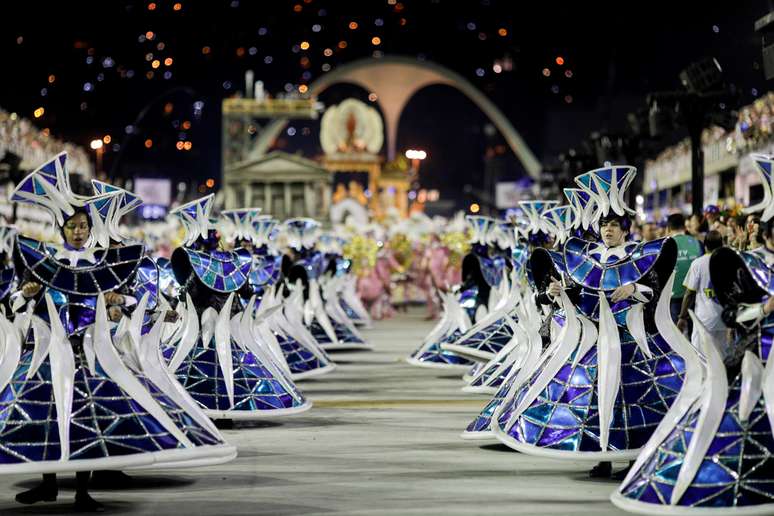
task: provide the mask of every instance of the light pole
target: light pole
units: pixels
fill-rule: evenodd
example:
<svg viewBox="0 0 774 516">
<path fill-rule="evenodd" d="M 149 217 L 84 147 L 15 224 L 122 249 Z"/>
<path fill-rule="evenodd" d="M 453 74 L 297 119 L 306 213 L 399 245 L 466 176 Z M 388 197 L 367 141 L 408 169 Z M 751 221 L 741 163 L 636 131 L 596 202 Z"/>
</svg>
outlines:
<svg viewBox="0 0 774 516">
<path fill-rule="evenodd" d="M 410 149 L 405 152 L 405 157 L 411 160 L 411 167 L 409 176 L 410 186 L 413 189 L 418 187 L 420 185 L 414 183 L 418 182 L 418 176 L 419 168 L 421 161 L 425 159 L 427 155 L 426 151 L 420 150 Z"/>
<path fill-rule="evenodd" d="M 99 177 L 102 170 L 102 156 L 104 151 L 104 147 L 102 139 L 95 139 L 90 142 L 90 148 L 95 150 L 96 158 L 96 162 L 95 177 Z"/>
</svg>

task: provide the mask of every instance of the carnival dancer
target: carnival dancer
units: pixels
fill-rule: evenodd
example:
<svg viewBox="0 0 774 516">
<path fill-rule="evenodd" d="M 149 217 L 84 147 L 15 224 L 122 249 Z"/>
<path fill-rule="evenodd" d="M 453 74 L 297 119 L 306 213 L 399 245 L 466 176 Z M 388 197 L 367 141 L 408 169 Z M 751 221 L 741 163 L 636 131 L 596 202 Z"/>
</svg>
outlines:
<svg viewBox="0 0 774 516">
<path fill-rule="evenodd" d="M 473 365 L 472 361 L 451 351 L 442 349 L 443 344 L 455 342 L 476 323 L 485 317 L 489 310 L 493 308 L 499 300 L 497 292 L 491 289 L 500 285 L 504 277 L 505 261 L 501 256 L 490 256 L 491 247 L 495 240 L 496 221 L 488 217 L 469 215 L 466 219 L 472 234 L 472 249 L 464 259 L 462 265 L 462 282 L 458 293 L 452 292 L 442 296 L 444 300 L 444 310 L 442 318 L 419 347 L 407 360 L 410 364 L 424 367 L 445 368 L 459 368 Z"/>
<path fill-rule="evenodd" d="M 503 402 L 513 385 L 520 385 L 533 374 L 543 356 L 552 333 L 556 338 L 563 319 L 563 314 L 550 311 L 542 313 L 535 302 L 535 286 L 531 279 L 534 273 L 528 265 L 527 257 L 543 251 L 542 260 L 535 260 L 539 275 L 544 275 L 541 269 L 546 267 L 559 277 L 564 271 L 562 255 L 558 252 L 546 250 L 541 246 L 550 241 L 554 241 L 559 245 L 564 242 L 574 223 L 573 212 L 566 206 L 551 208 L 555 203 L 545 206 L 542 201 L 529 201 L 522 205 L 524 212 L 528 214 L 529 222 L 522 231 L 517 224 L 505 226 L 514 232 L 514 241 L 512 281 L 518 288 L 511 293 L 507 306 L 503 308 L 503 316 L 508 318 L 513 328 L 513 336 L 508 342 L 469 382 L 463 390 L 470 392 L 494 392 L 494 396 L 484 407 L 463 433 L 462 437 L 469 440 L 492 439 L 491 423 L 493 414 Z M 540 334 L 544 324 L 553 332 L 546 333 L 545 338 Z M 531 250 L 524 245 L 530 239 L 533 244 Z M 523 240 L 519 243 L 519 235 L 523 235 Z M 520 275 L 525 280 L 519 281 Z"/>
<path fill-rule="evenodd" d="M 295 310 L 303 315 L 304 324 L 324 350 L 370 349 L 370 346 L 357 331 L 352 331 L 355 326 L 348 326 L 330 318 L 326 310 L 320 287 L 320 280 L 325 270 L 324 256 L 316 247 L 319 225 L 316 220 L 304 218 L 294 218 L 284 222 L 291 254 L 288 258 L 288 266 L 286 281 L 290 289 L 303 292 L 297 303 L 286 306 L 290 311 Z"/>
<path fill-rule="evenodd" d="M 323 375 L 335 370 L 335 364 L 299 320 L 293 324 L 285 314 L 287 306 L 283 306 L 278 311 L 273 308 L 284 304 L 278 291 L 281 284 L 282 254 L 278 252 L 274 246 L 278 221 L 270 216 L 253 214 L 241 220 L 248 225 L 241 230 L 245 236 L 244 246 L 252 251 L 253 266 L 249 278 L 250 285 L 256 297 L 255 310 L 256 317 L 261 317 L 264 321 L 254 327 L 258 336 L 281 352 L 293 380 Z"/>
<path fill-rule="evenodd" d="M 576 183 L 591 195 L 598 207 L 596 214 L 602 241 L 588 241 L 574 237 L 567 240 L 563 250 L 566 275 L 554 276 L 548 267 L 543 275 L 533 267 L 534 279 L 543 300 L 550 301 L 564 310 L 565 320 L 562 330 L 535 373 L 522 385 L 515 386 L 494 415 L 493 432 L 504 444 L 525 453 L 571 460 L 604 461 L 591 471 L 591 476 L 610 476 L 611 460 L 633 460 L 672 404 L 682 384 L 684 366 L 682 358 L 670 348 L 669 335 L 663 335 L 654 322 L 654 310 L 676 261 L 676 248 L 669 238 L 641 244 L 627 241 L 632 212 L 623 201 L 623 194 L 636 173 L 633 167 L 615 166 L 591 171 L 576 178 Z"/>
<path fill-rule="evenodd" d="M 696 316 L 692 320 L 700 335 L 701 346 L 697 349 L 669 325 L 686 357 L 686 378 L 678 399 L 651 437 L 621 485 L 611 498 L 615 505 L 625 510 L 642 514 L 773 514 L 774 508 L 774 364 L 769 358 L 774 337 L 774 271 L 759 254 L 722 247 L 712 253 L 709 266 L 711 281 L 716 298 L 723 308 L 723 321 L 734 331 L 719 343 Z M 754 154 L 753 159 L 764 186 L 764 202 L 750 208 L 748 212 L 762 210 L 763 233 L 770 240 L 774 235 L 772 189 L 772 157 Z M 664 321 L 668 321 L 668 311 L 658 306 Z"/>
<path fill-rule="evenodd" d="M 64 245 L 49 244 L 19 236 L 15 242 L 14 258 L 21 285 L 18 299 L 23 306 L 13 325 L 2 316 L 0 326 L 5 344 L 0 382 L 0 473 L 44 473 L 42 484 L 17 496 L 17 501 L 27 504 L 57 500 L 56 472 L 76 472 L 75 508 L 79 511 L 102 511 L 102 506 L 88 495 L 88 483 L 91 470 L 151 467 L 155 464 L 190 466 L 195 460 L 219 457 L 221 462 L 235 457 L 235 449 L 220 441 L 218 432 L 211 433 L 170 397 L 164 407 L 157 401 L 163 396 L 135 375 L 122 361 L 108 321 L 118 321 L 129 303 L 127 288 L 144 253 L 141 244 L 108 248 L 86 248 L 102 218 L 93 215 L 111 206 L 114 194 L 78 199 L 69 188 L 65 153 L 60 154 L 21 181 L 13 192 L 12 201 L 36 204 L 50 211 L 63 236 Z M 159 346 L 158 331 L 141 342 L 145 348 Z"/>
<path fill-rule="evenodd" d="M 176 208 L 171 213 L 181 219 L 188 233 L 184 245 L 173 252 L 171 263 L 187 308 L 186 327 L 175 347 L 166 350 L 170 370 L 175 371 L 179 381 L 211 418 L 229 420 L 250 419 L 299 413 L 311 408 L 311 403 L 297 389 L 276 359 L 255 334 L 253 314 L 254 296 L 248 281 L 253 259 L 247 250 L 224 251 L 219 249 L 219 236 L 208 219 L 212 206 L 212 194 Z M 243 309 L 238 298 L 249 299 L 247 307 Z"/>
<path fill-rule="evenodd" d="M 514 312 L 522 297 L 521 291 L 523 287 L 522 276 L 526 259 L 523 248 L 517 246 L 517 225 L 511 222 L 499 222 L 496 234 L 500 243 L 500 251 L 507 266 L 508 276 L 501 284 L 500 301 L 466 333 L 455 342 L 442 344 L 442 349 L 453 352 L 477 362 L 488 362 L 513 340 L 515 327 L 518 320 Z M 554 231 L 554 226 L 548 227 L 546 221 L 542 220 L 543 215 L 558 204 L 556 201 L 522 201 L 520 205 L 529 218 L 531 226 L 536 229 L 532 233 Z M 562 217 L 570 210 L 563 208 Z M 482 368 L 481 373 L 487 368 Z"/>
</svg>

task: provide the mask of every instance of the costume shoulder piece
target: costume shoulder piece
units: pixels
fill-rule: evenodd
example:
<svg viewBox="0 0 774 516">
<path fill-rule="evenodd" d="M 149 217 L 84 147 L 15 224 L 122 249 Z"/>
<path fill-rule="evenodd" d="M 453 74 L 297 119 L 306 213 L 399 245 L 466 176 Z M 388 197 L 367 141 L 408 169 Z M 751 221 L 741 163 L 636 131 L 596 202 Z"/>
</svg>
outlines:
<svg viewBox="0 0 774 516">
<path fill-rule="evenodd" d="M 740 303 L 756 303 L 770 295 L 774 295 L 774 275 L 763 259 L 754 253 L 748 252 L 740 252 L 727 247 L 721 247 L 713 252 L 709 264 L 711 281 L 718 300 L 722 306 L 734 305 Z"/>
<path fill-rule="evenodd" d="M 304 269 L 308 279 L 316 279 L 324 273 L 325 267 L 325 262 L 323 254 L 318 251 L 313 251 L 307 256 L 296 262 L 293 266 L 299 266 Z"/>
<path fill-rule="evenodd" d="M 199 251 L 188 248 L 184 248 L 191 268 L 201 282 L 210 289 L 225 293 L 237 291 L 247 282 L 252 265 L 252 256 L 246 249 L 241 248 L 234 251 L 217 251 L 207 252 Z"/>
<path fill-rule="evenodd" d="M 282 256 L 267 254 L 265 255 L 253 255 L 253 266 L 250 275 L 250 283 L 254 286 L 261 286 L 273 284 L 278 280 L 281 272 Z"/>
<path fill-rule="evenodd" d="M 148 295 L 147 310 L 154 310 L 158 304 L 159 286 L 159 269 L 156 263 L 152 258 L 145 256 L 139 263 L 135 280 L 135 293 L 139 300 L 147 291 Z"/>
<path fill-rule="evenodd" d="M 661 262 L 656 270 L 659 274 L 660 283 L 664 283 L 672 269 L 676 260 L 676 246 L 671 238 L 659 239 L 643 243 L 630 243 L 621 247 L 620 252 L 610 254 L 603 259 L 602 250 L 604 245 L 573 237 L 568 240 L 564 248 L 564 258 L 568 274 L 579 284 L 593 290 L 613 290 L 623 285 L 634 283 Z"/>
<path fill-rule="evenodd" d="M 144 245 L 132 245 L 106 249 L 95 249 L 83 251 L 68 251 L 62 247 L 44 243 L 20 236 L 17 240 L 14 256 L 18 271 L 28 270 L 35 280 L 52 289 L 71 294 L 93 296 L 120 288 L 130 280 L 144 255 Z M 72 265 L 72 257 L 79 257 L 76 263 Z M 70 258 L 69 263 L 60 258 Z"/>
</svg>

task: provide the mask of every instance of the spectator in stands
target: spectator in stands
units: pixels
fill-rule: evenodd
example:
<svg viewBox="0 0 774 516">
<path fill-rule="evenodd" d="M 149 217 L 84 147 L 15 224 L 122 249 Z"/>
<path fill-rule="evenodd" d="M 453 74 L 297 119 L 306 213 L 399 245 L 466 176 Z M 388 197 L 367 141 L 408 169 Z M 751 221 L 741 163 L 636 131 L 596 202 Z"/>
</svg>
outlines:
<svg viewBox="0 0 774 516">
<path fill-rule="evenodd" d="M 762 258 L 766 262 L 769 267 L 774 267 L 774 219 L 771 220 L 760 224 L 760 235 L 764 243 L 761 247 L 751 251 Z"/>
<path fill-rule="evenodd" d="M 686 224 L 684 215 L 680 213 L 676 213 L 669 216 L 667 220 L 667 235 L 673 238 L 677 245 L 678 253 L 677 262 L 675 268 L 675 276 L 670 307 L 671 315 L 674 321 L 678 320 L 682 308 L 683 298 L 685 291 L 683 283 L 692 262 L 703 254 L 702 246 L 700 242 L 692 236 L 686 234 L 685 228 Z"/>
<path fill-rule="evenodd" d="M 686 224 L 686 233 L 700 241 L 703 241 L 704 235 L 706 228 L 703 228 L 703 217 L 696 213 L 694 213 L 687 219 Z"/>
<path fill-rule="evenodd" d="M 659 238 L 660 230 L 653 217 L 648 217 L 643 224 L 641 232 L 642 241 L 650 241 Z"/>
<path fill-rule="evenodd" d="M 688 310 L 693 309 L 697 318 L 708 331 L 713 340 L 719 343 L 724 342 L 727 329 L 722 319 L 722 308 L 715 299 L 714 290 L 710 279 L 709 264 L 712 252 L 723 246 L 723 236 L 717 231 L 712 230 L 707 233 L 704 243 L 707 253 L 692 262 L 684 281 L 685 293 L 677 325 L 684 332 L 688 331 L 690 320 Z M 698 330 L 695 326 L 690 336 L 694 346 L 700 346 Z"/>
</svg>

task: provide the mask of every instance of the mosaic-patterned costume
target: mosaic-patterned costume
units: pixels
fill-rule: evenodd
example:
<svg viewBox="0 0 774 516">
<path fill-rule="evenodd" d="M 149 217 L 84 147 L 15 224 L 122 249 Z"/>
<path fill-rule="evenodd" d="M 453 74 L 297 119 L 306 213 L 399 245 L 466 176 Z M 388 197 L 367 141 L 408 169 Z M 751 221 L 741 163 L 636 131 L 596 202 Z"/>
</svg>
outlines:
<svg viewBox="0 0 774 516">
<path fill-rule="evenodd" d="M 676 262 L 676 246 L 670 238 L 643 243 L 627 243 L 611 249 L 600 243 L 571 238 L 564 245 L 563 253 L 570 289 L 562 292 L 560 304 L 565 314 L 565 323 L 553 349 L 526 383 L 513 389 L 495 414 L 494 434 L 506 445 L 526 453 L 559 458 L 594 460 L 617 460 L 634 458 L 671 406 L 682 384 L 684 360 L 674 352 L 654 321 L 654 303 L 668 301 L 668 294 L 662 295 L 662 289 Z M 614 203 L 631 180 L 634 170 L 626 166 L 591 171 L 575 181 L 592 178 L 597 192 L 604 187 L 611 196 L 597 202 Z M 614 304 L 610 299 L 615 289 L 624 285 L 635 285 L 634 295 Z M 541 292 L 548 285 L 549 277 L 540 278 L 533 266 L 536 284 Z"/>
<path fill-rule="evenodd" d="M 17 242 L 16 262 L 24 277 L 44 285 L 36 300 L 30 342 L 24 346 L 9 323 L 0 323 L 7 337 L 2 370 L 0 404 L 0 473 L 78 471 L 98 469 L 183 465 L 195 462 L 214 463 L 230 460 L 236 453 L 235 449 L 225 444 L 217 431 L 190 413 L 172 396 L 165 395 L 153 382 L 138 377 L 122 363 L 111 337 L 101 294 L 119 289 L 132 278 L 142 253 L 142 246 L 121 247 L 108 250 L 81 251 L 48 245 L 21 236 Z"/>
<path fill-rule="evenodd" d="M 165 351 L 170 366 L 185 389 L 203 408 L 211 418 L 250 419 L 303 412 L 312 404 L 303 397 L 271 352 L 255 335 L 252 302 L 243 310 L 237 297 L 248 298 L 253 296 L 248 281 L 253 259 L 247 250 L 225 251 L 214 250 L 214 242 L 202 239 L 201 234 L 208 231 L 208 214 L 211 200 L 209 196 L 178 208 L 194 237 L 187 239 L 188 245 L 199 241 L 198 248 L 180 247 L 172 255 L 172 267 L 186 297 L 186 328 L 176 346 Z"/>
<path fill-rule="evenodd" d="M 494 242 L 496 226 L 496 221 L 488 217 L 468 216 L 466 219 L 473 234 L 471 252 L 463 259 L 462 270 L 463 281 L 458 293 L 442 295 L 443 313 L 441 320 L 425 339 L 420 347 L 407 359 L 413 365 L 433 368 L 468 367 L 474 364 L 470 359 L 449 349 L 446 345 L 457 343 L 476 323 L 486 318 L 487 313 L 494 309 L 502 295 L 497 289 L 503 282 L 506 261 L 503 256 L 495 254 L 490 247 Z M 476 335 L 476 342 L 483 341 L 488 342 L 487 335 Z"/>
<path fill-rule="evenodd" d="M 284 310 L 277 310 L 260 325 L 256 328 L 260 336 L 276 345 L 283 355 L 292 379 L 296 380 L 326 374 L 334 370 L 336 366 L 299 319 L 293 323 L 287 317 Z M 273 250 L 272 245 L 278 221 L 268 216 L 257 216 L 251 222 L 251 233 L 253 240 L 253 267 L 250 274 L 250 285 L 257 297 L 258 313 L 275 305 L 284 303 L 277 295 L 277 290 L 281 287 L 282 255 Z"/>
<path fill-rule="evenodd" d="M 320 287 L 320 280 L 327 266 L 323 253 L 315 248 L 316 233 L 320 224 L 313 220 L 300 218 L 286 221 L 285 226 L 291 245 L 297 253 L 296 259 L 290 264 L 285 280 L 293 287 L 300 286 L 303 291 L 303 297 L 298 299 L 303 304 L 296 303 L 286 308 L 286 315 L 290 311 L 297 311 L 290 318 L 297 321 L 298 311 L 302 312 L 304 325 L 324 350 L 344 350 L 371 349 L 369 345 L 354 327 L 337 321 L 328 315 Z"/>
<path fill-rule="evenodd" d="M 714 340 L 696 318 L 701 337 L 701 349 L 695 350 L 686 339 L 682 339 L 687 369 L 684 387 L 669 413 L 653 434 L 624 481 L 611 498 L 616 505 L 627 511 L 649 514 L 769 514 L 774 512 L 774 370 L 770 356 L 774 333 L 774 314 L 766 315 L 761 307 L 774 293 L 774 272 L 758 254 L 721 248 L 715 251 L 710 260 L 710 275 L 717 299 L 723 307 L 723 319 L 727 326 L 734 329 L 735 336 L 721 343 Z M 771 189 L 772 158 L 758 156 L 756 160 L 766 188 Z M 769 204 L 763 214 L 770 218 L 773 204 Z"/>
</svg>

